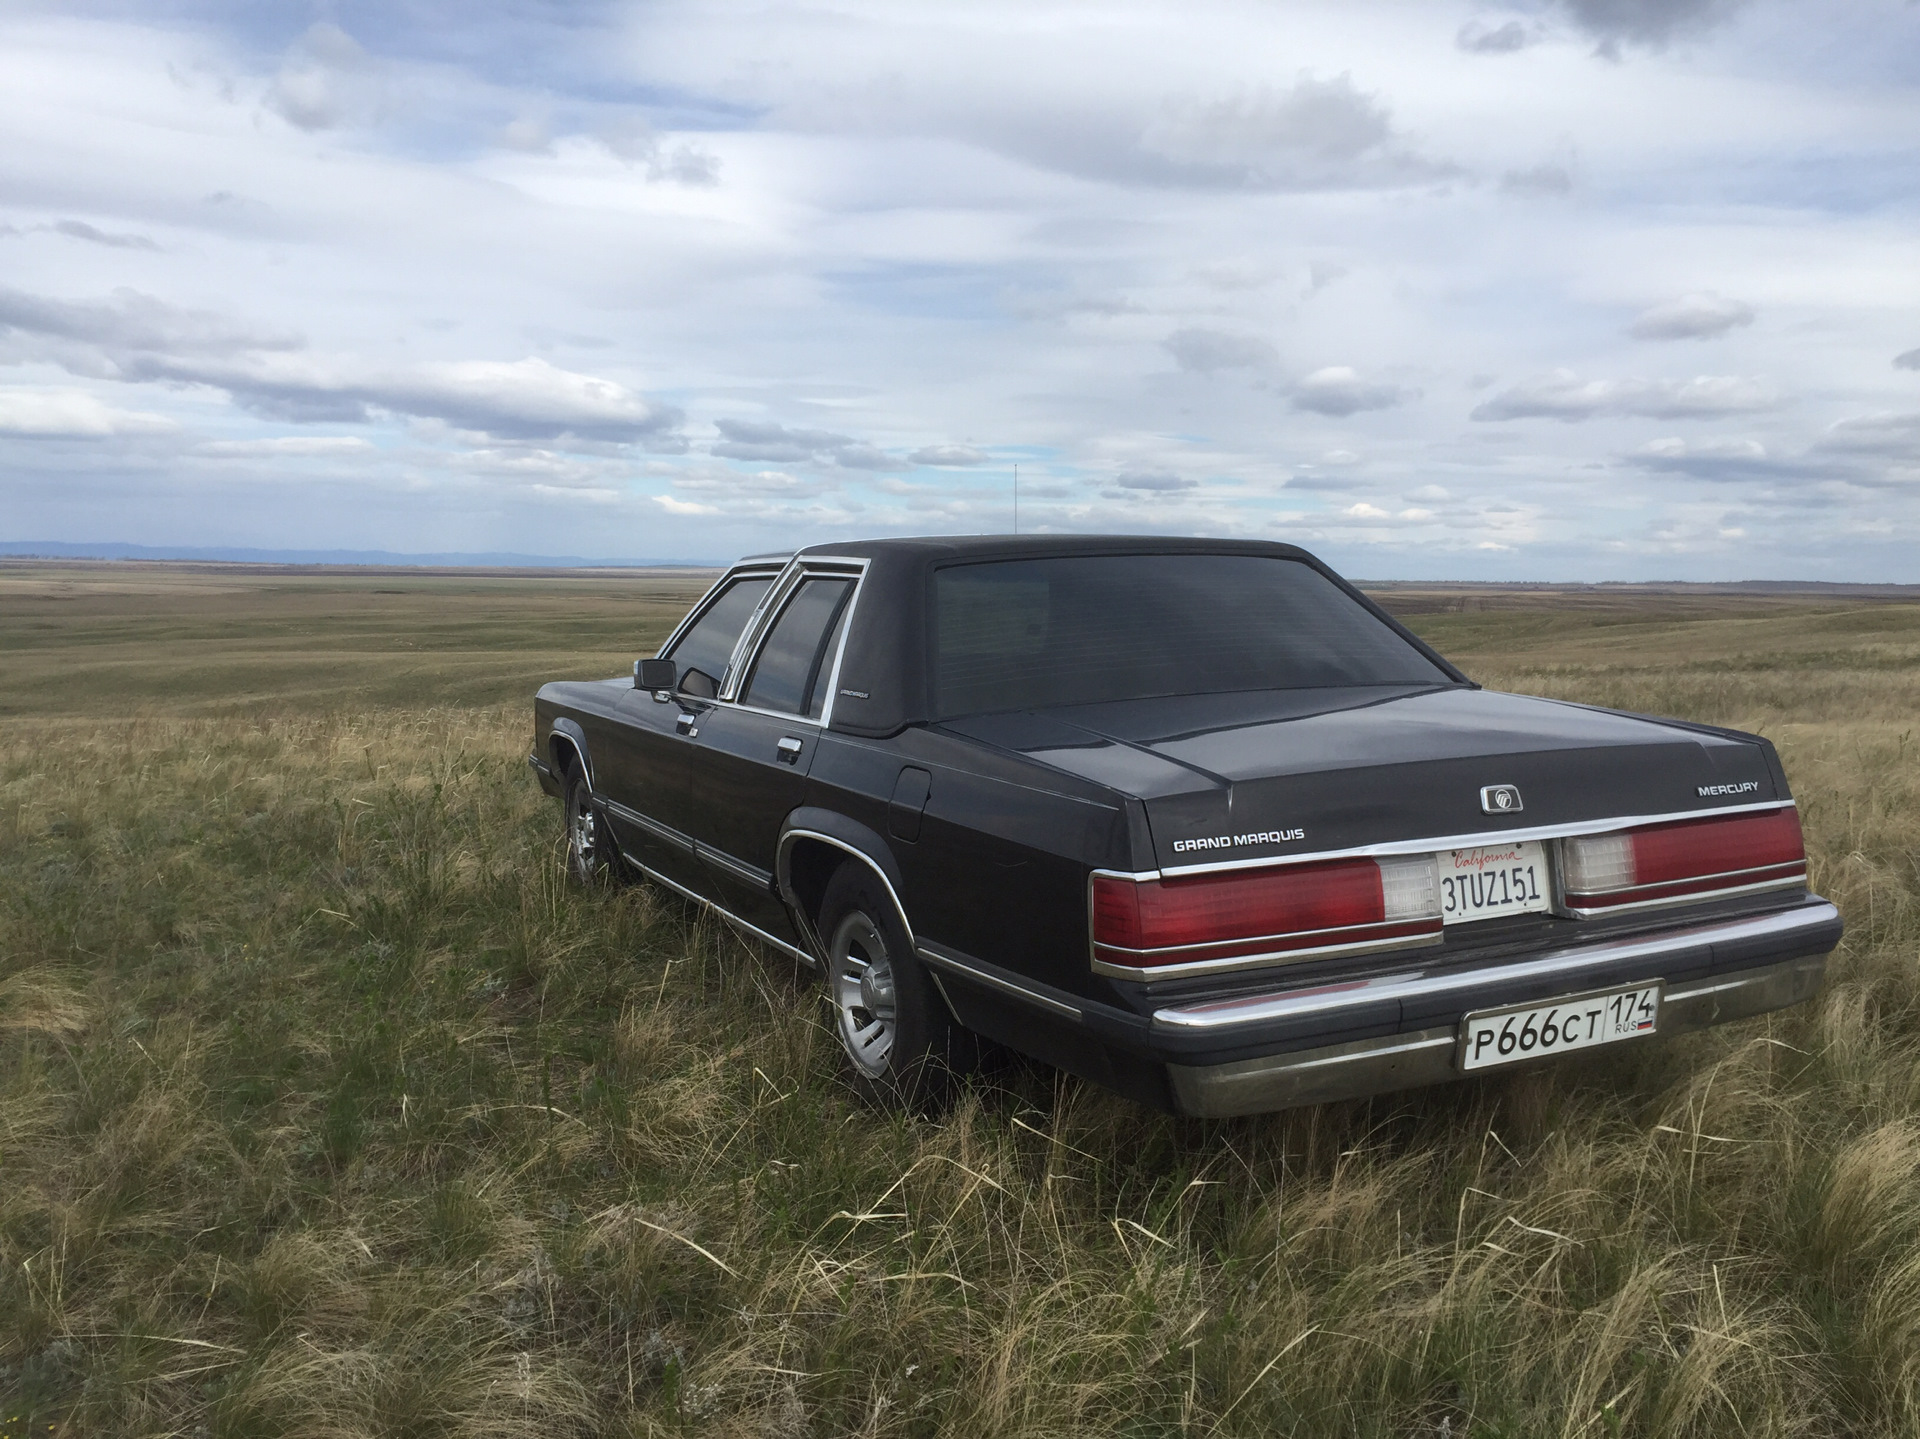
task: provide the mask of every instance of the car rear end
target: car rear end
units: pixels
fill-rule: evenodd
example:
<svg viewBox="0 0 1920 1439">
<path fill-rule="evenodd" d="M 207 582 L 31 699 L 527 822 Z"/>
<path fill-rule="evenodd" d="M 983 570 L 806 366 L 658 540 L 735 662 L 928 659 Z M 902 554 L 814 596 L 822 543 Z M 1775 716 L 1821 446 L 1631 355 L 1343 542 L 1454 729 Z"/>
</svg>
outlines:
<svg viewBox="0 0 1920 1439">
<path fill-rule="evenodd" d="M 1167 1103 L 1191 1115 L 1236 1115 L 1420 1085 L 1694 1029 L 1790 1005 L 1813 995 L 1842 926 L 1835 908 L 1810 893 L 1798 813 L 1772 745 L 1750 734 L 1481 689 L 1310 556 L 1284 546 L 1186 544 L 1163 553 L 1097 552 L 954 565 L 935 573 L 933 697 L 941 729 L 1113 788 L 1137 816 L 1127 858 L 1086 875 L 1082 1011 L 1113 1052 L 1165 1073 Z"/>
<path fill-rule="evenodd" d="M 1671 1035 L 1781 1008 L 1813 996 L 1842 927 L 1835 908 L 1807 891 L 1805 855 L 1797 810 L 1789 800 L 1731 812 L 1618 824 L 1598 820 L 1557 835 L 1425 847 L 1418 840 L 1368 854 L 1165 873 L 1094 873 L 1089 882 L 1090 961 L 1147 1018 L 1149 1050 L 1165 1064 L 1176 1107 L 1193 1115 L 1238 1115 L 1428 1084 L 1660 1035 Z"/>
</svg>

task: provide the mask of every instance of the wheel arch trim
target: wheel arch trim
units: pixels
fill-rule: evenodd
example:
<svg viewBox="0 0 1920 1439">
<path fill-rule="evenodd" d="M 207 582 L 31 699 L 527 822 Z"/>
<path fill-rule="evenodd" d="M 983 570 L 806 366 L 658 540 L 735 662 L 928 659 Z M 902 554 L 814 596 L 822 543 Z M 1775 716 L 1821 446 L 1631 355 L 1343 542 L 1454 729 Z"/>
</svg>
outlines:
<svg viewBox="0 0 1920 1439">
<path fill-rule="evenodd" d="M 812 840 L 840 850 L 867 867 L 877 876 L 891 901 L 910 947 L 917 947 L 916 935 L 900 894 L 903 885 L 896 861 L 880 836 L 866 826 L 831 811 L 807 807 L 792 812 L 782 829 L 776 856 L 775 879 L 780 895 L 800 919 L 824 959 L 821 937 L 813 933 L 813 919 L 794 887 L 791 861 L 794 848 L 800 840 Z"/>
<path fill-rule="evenodd" d="M 586 735 L 583 728 L 572 718 L 560 717 L 555 719 L 550 727 L 547 738 L 549 757 L 555 761 L 558 768 L 564 771 L 564 765 L 558 764 L 558 750 L 562 744 L 573 750 L 578 758 L 586 777 L 589 791 L 596 791 L 592 761 Z"/>
</svg>

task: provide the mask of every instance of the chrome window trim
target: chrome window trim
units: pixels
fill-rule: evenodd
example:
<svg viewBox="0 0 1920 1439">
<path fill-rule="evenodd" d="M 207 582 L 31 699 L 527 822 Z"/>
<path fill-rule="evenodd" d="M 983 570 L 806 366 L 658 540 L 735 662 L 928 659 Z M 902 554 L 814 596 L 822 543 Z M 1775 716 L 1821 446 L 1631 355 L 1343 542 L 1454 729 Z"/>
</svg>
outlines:
<svg viewBox="0 0 1920 1439">
<path fill-rule="evenodd" d="M 796 557 L 786 565 L 745 627 L 729 662 L 728 673 L 715 701 L 743 710 L 824 729 L 830 724 L 834 698 L 832 686 L 836 681 L 870 562 L 862 558 L 812 554 Z M 830 665 L 824 667 L 830 688 L 825 705 L 819 718 L 745 704 L 737 698 L 772 628 L 791 594 L 808 578 L 836 576 L 853 580 L 854 590 L 847 603 L 846 620 Z"/>
<path fill-rule="evenodd" d="M 687 629 L 701 616 L 724 587 L 734 580 L 765 572 L 777 576 L 788 562 L 742 562 L 727 568 L 701 596 L 656 651 L 654 658 L 667 657 L 674 646 L 678 644 Z M 754 618 L 749 615 L 749 627 Z"/>
<path fill-rule="evenodd" d="M 1179 865 L 1138 872 L 1103 869 L 1100 874 L 1143 881 L 1256 868 L 1276 867 L 1341 858 L 1436 852 L 1443 850 L 1582 836 L 1650 825 L 1798 807 L 1790 798 L 1714 808 L 1543 825 L 1520 829 L 1427 837 L 1340 848 L 1189 865 Z"/>
</svg>

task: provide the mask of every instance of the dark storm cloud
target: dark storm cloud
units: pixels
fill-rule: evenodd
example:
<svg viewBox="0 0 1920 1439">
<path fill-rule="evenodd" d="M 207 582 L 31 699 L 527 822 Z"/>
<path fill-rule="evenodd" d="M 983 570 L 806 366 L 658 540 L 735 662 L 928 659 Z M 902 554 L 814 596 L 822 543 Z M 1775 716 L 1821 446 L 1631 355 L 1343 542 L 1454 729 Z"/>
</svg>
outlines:
<svg viewBox="0 0 1920 1439">
<path fill-rule="evenodd" d="M 1913 370 L 1920 370 L 1920 347 L 1902 353 L 1896 356 L 1892 363 L 1897 368 Z"/>
</svg>

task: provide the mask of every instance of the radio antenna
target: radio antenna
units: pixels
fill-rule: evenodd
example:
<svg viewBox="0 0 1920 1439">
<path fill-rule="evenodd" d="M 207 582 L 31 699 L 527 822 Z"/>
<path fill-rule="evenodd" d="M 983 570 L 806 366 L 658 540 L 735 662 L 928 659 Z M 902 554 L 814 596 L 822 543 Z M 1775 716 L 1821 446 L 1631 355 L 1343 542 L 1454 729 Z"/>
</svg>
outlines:
<svg viewBox="0 0 1920 1439">
<path fill-rule="evenodd" d="M 1014 466 L 1014 534 L 1018 536 L 1019 530 L 1019 471 L 1017 461 Z"/>
</svg>

